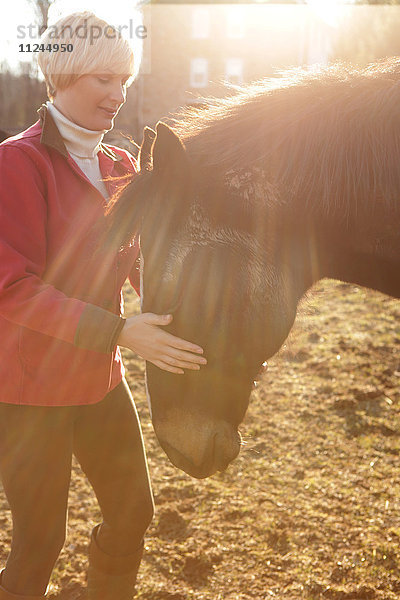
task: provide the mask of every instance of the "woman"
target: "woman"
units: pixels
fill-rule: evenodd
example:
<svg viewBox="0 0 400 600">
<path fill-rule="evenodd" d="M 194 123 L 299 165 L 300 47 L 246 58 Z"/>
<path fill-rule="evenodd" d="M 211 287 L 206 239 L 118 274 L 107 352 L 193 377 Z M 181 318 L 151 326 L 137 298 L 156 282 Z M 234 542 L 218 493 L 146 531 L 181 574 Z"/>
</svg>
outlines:
<svg viewBox="0 0 400 600">
<path fill-rule="evenodd" d="M 112 128 L 114 119 L 125 100 L 134 67 L 131 47 L 108 24 L 87 12 L 64 17 L 44 34 L 42 41 L 46 49 L 39 58 L 50 100 L 39 110 L 40 120 L 30 128 L 0 145 L 0 329 L 2 342 L 0 352 L 0 474 L 13 517 L 12 548 L 0 581 L 0 599 L 44 597 L 52 569 L 64 542 L 72 453 L 77 457 L 96 494 L 104 520 L 93 529 L 89 551 L 88 597 L 93 600 L 129 600 L 132 596 L 143 547 L 143 537 L 153 515 L 153 502 L 138 418 L 126 380 L 117 342 L 169 372 L 182 373 L 184 369 L 197 369 L 206 362 L 199 347 L 170 335 L 159 326 L 170 323 L 172 316 L 144 314 L 125 319 L 120 316 L 121 287 L 127 277 L 136 285 L 137 246 L 111 256 L 97 246 L 108 198 L 135 168 L 134 159 L 125 151 L 102 143 L 103 134 Z M 48 51 L 48 44 L 73 44 L 73 52 Z"/>
</svg>

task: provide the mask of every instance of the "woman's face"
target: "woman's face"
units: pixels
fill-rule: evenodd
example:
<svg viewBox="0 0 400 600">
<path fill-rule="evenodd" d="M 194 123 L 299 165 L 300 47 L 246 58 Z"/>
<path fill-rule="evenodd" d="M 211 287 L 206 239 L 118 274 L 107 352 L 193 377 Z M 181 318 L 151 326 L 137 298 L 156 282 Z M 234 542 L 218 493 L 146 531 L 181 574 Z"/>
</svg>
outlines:
<svg viewBox="0 0 400 600">
<path fill-rule="evenodd" d="M 53 101 L 56 108 L 72 121 L 84 128 L 97 131 L 104 130 L 110 130 L 114 125 L 113 121 L 119 110 L 126 100 L 126 85 L 129 75 L 119 75 L 107 70 L 97 74 L 90 74 L 81 76 L 72 84 L 63 90 L 57 90 Z"/>
</svg>

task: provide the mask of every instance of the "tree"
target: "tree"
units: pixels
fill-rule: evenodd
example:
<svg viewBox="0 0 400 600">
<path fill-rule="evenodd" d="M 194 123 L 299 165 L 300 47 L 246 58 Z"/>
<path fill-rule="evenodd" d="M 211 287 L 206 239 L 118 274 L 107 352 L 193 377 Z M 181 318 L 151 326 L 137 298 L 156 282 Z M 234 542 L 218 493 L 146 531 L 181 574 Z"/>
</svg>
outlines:
<svg viewBox="0 0 400 600">
<path fill-rule="evenodd" d="M 54 0 L 29 0 L 29 2 L 33 7 L 35 11 L 38 24 L 40 29 L 41 35 L 48 26 L 48 14 L 50 6 L 56 1 Z"/>
</svg>

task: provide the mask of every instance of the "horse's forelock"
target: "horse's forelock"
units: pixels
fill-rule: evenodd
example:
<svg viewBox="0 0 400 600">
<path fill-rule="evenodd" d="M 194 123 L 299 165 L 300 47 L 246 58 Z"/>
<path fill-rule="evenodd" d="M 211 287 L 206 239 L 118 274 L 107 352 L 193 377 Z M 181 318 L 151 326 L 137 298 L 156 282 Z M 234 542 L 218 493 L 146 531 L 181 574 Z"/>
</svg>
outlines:
<svg viewBox="0 0 400 600">
<path fill-rule="evenodd" d="M 126 184 L 111 200 L 106 212 L 106 244 L 111 246 L 122 247 L 130 243 L 135 236 L 139 233 L 144 216 L 150 207 L 152 196 L 150 192 L 152 175 L 151 171 L 142 171 L 134 179 Z"/>
</svg>

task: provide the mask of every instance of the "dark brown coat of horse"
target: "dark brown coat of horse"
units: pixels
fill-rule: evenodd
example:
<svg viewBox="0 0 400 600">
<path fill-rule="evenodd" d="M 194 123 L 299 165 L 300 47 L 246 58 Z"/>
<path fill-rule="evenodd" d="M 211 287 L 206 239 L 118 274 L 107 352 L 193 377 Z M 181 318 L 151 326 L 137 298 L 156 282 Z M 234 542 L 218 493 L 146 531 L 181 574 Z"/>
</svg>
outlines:
<svg viewBox="0 0 400 600">
<path fill-rule="evenodd" d="M 152 417 L 157 437 L 173 463 L 195 477 L 205 477 L 224 468 L 237 456 L 241 445 L 238 428 L 247 409 L 252 384 L 263 362 L 279 349 L 291 329 L 300 297 L 319 279 L 327 276 L 378 290 L 400 298 L 400 59 L 391 59 L 360 70 L 335 65 L 316 72 L 295 70 L 278 79 L 256 83 L 223 100 L 211 100 L 206 108 L 188 110 L 175 123 L 172 129 L 159 122 L 156 137 L 146 134 L 141 151 L 141 173 L 113 204 L 109 214 L 111 244 L 125 245 L 139 232 L 142 255 L 142 311 L 174 315 L 169 331 L 202 346 L 209 363 L 198 372 L 188 372 L 178 377 L 147 364 L 147 387 L 151 401 Z"/>
</svg>

